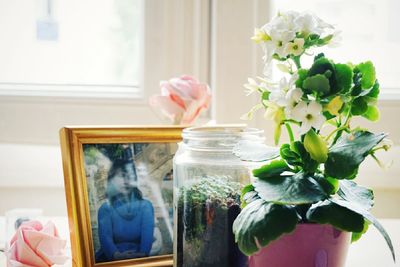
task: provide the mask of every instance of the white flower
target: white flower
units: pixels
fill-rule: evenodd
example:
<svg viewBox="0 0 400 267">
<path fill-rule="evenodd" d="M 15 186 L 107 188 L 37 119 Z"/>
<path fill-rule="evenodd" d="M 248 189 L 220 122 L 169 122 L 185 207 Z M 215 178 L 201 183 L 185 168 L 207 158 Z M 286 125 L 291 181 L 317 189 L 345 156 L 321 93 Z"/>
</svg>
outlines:
<svg viewBox="0 0 400 267">
<path fill-rule="evenodd" d="M 298 32 L 302 32 L 303 34 L 307 35 L 312 33 L 320 35 L 328 28 L 334 29 L 333 28 L 333 26 L 327 23 L 312 13 L 305 12 L 298 15 L 294 20 L 295 28 Z"/>
<path fill-rule="evenodd" d="M 272 90 L 269 96 L 269 100 L 277 105 L 281 107 L 285 107 L 287 105 L 287 101 L 286 96 L 288 91 L 290 90 L 291 84 L 287 81 L 286 77 L 283 77 L 280 81 L 277 89 Z"/>
<path fill-rule="evenodd" d="M 298 74 L 296 73 L 291 76 L 291 77 L 289 81 L 284 76 L 280 81 L 278 87 L 270 91 L 269 100 L 270 101 L 281 107 L 285 107 L 289 105 L 292 102 L 293 92 L 289 95 L 288 94 L 291 90 L 295 88 L 295 83 L 298 78 Z M 295 91 L 295 98 L 298 102 L 300 99 L 299 100 L 297 96 L 299 91 Z M 299 97 L 301 98 L 302 93 Z"/>
<path fill-rule="evenodd" d="M 295 88 L 290 90 L 289 90 L 286 96 L 286 100 L 287 106 L 286 104 L 285 113 L 287 118 L 292 118 L 292 111 L 301 100 L 301 99 L 303 95 L 303 91 L 299 88 Z"/>
<path fill-rule="evenodd" d="M 333 35 L 331 39 L 328 44 L 328 47 L 332 48 L 336 48 L 336 47 L 340 46 L 342 40 L 341 31 L 336 31 L 331 35 Z"/>
<path fill-rule="evenodd" d="M 296 56 L 297 56 L 301 55 L 304 51 L 304 39 L 300 38 L 296 38 L 291 42 L 287 43 L 285 49 L 286 54 L 290 54 Z"/>
<path fill-rule="evenodd" d="M 257 82 L 253 79 L 252 78 L 248 78 L 248 83 L 246 84 L 244 84 L 245 89 L 246 88 L 245 92 L 246 96 L 248 96 L 252 94 L 253 93 L 258 90 L 259 86 Z"/>
<path fill-rule="evenodd" d="M 291 115 L 297 121 L 301 122 L 300 134 L 305 134 L 313 127 L 318 130 L 320 129 L 325 121 L 325 117 L 321 114 L 322 110 L 322 105 L 315 101 L 311 101 L 308 105 L 306 102 L 302 101 L 295 106 L 292 110 Z"/>
<path fill-rule="evenodd" d="M 293 40 L 297 34 L 293 31 L 284 30 L 280 30 L 272 29 L 270 33 L 271 39 L 270 43 L 267 47 L 267 49 L 269 48 L 277 54 L 282 58 L 286 57 L 288 54 L 285 49 L 287 44 Z"/>
</svg>

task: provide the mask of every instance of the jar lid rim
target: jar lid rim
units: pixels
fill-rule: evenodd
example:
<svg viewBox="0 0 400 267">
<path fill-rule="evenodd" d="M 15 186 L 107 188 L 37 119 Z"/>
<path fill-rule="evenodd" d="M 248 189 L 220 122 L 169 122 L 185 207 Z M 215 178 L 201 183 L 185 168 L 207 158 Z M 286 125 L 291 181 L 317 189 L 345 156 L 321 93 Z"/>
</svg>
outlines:
<svg viewBox="0 0 400 267">
<path fill-rule="evenodd" d="M 234 135 L 238 136 L 255 135 L 264 135 L 264 130 L 259 129 L 251 127 L 247 127 L 247 125 L 243 124 L 229 124 L 225 125 L 221 125 L 203 126 L 198 126 L 186 128 L 183 131 L 183 136 L 200 137 L 205 135 L 217 137 L 218 136 Z"/>
</svg>

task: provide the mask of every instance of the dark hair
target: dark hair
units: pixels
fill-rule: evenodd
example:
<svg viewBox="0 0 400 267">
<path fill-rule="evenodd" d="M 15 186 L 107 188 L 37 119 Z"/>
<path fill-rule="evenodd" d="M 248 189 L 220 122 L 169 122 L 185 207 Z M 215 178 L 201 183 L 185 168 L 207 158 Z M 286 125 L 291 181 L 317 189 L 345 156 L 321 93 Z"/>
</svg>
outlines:
<svg viewBox="0 0 400 267">
<path fill-rule="evenodd" d="M 110 183 L 113 178 L 120 172 L 124 174 L 130 175 L 127 169 L 127 163 L 126 161 L 117 159 L 117 160 L 114 161 L 108 173 L 107 180 L 108 183 Z M 142 200 L 143 198 L 142 192 L 135 186 L 130 188 L 130 194 L 133 194 L 137 199 Z M 113 197 L 109 200 L 112 202 L 113 202 L 115 197 Z"/>
</svg>

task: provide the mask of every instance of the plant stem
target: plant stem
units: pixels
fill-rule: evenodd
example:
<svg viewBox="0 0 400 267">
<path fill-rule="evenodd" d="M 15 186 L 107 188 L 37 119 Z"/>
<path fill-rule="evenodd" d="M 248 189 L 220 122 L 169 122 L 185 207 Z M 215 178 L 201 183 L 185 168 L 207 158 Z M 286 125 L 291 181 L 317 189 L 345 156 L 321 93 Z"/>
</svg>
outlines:
<svg viewBox="0 0 400 267">
<path fill-rule="evenodd" d="M 344 125 L 342 126 L 338 128 L 337 128 L 330 133 L 325 139 L 327 142 L 336 132 L 341 131 L 347 128 L 348 126 L 349 125 Z"/>
<path fill-rule="evenodd" d="M 291 143 L 295 142 L 294 141 L 294 136 L 293 132 L 289 123 L 285 122 L 285 124 L 290 140 Z"/>
<path fill-rule="evenodd" d="M 341 125 L 338 129 L 340 129 L 340 130 L 338 130 L 336 135 L 332 143 L 332 146 L 336 143 L 339 138 L 341 137 L 343 130 L 350 127 L 349 126 L 349 125 L 351 117 L 351 108 L 349 108 L 349 110 L 346 116 L 345 122 L 344 123 L 342 127 Z M 345 126 L 347 126 L 343 129 L 341 129 L 340 128 L 344 127 Z"/>
<path fill-rule="evenodd" d="M 301 69 L 301 67 L 300 56 L 291 56 L 291 58 L 295 64 L 297 68 L 297 69 Z"/>
</svg>

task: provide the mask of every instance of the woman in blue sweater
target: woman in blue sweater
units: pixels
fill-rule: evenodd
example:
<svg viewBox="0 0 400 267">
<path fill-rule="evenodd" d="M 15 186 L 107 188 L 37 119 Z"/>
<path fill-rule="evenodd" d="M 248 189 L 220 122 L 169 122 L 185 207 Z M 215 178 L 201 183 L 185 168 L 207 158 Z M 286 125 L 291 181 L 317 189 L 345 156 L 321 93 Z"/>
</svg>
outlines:
<svg viewBox="0 0 400 267">
<path fill-rule="evenodd" d="M 154 210 L 152 204 L 147 200 L 143 199 L 141 191 L 134 185 L 127 169 L 126 162 L 117 160 L 113 164 L 108 174 L 107 193 L 108 201 L 101 205 L 98 211 L 98 231 L 100 243 L 100 250 L 96 252 L 96 262 L 101 262 L 143 257 L 148 256 L 152 247 L 154 227 Z"/>
</svg>

